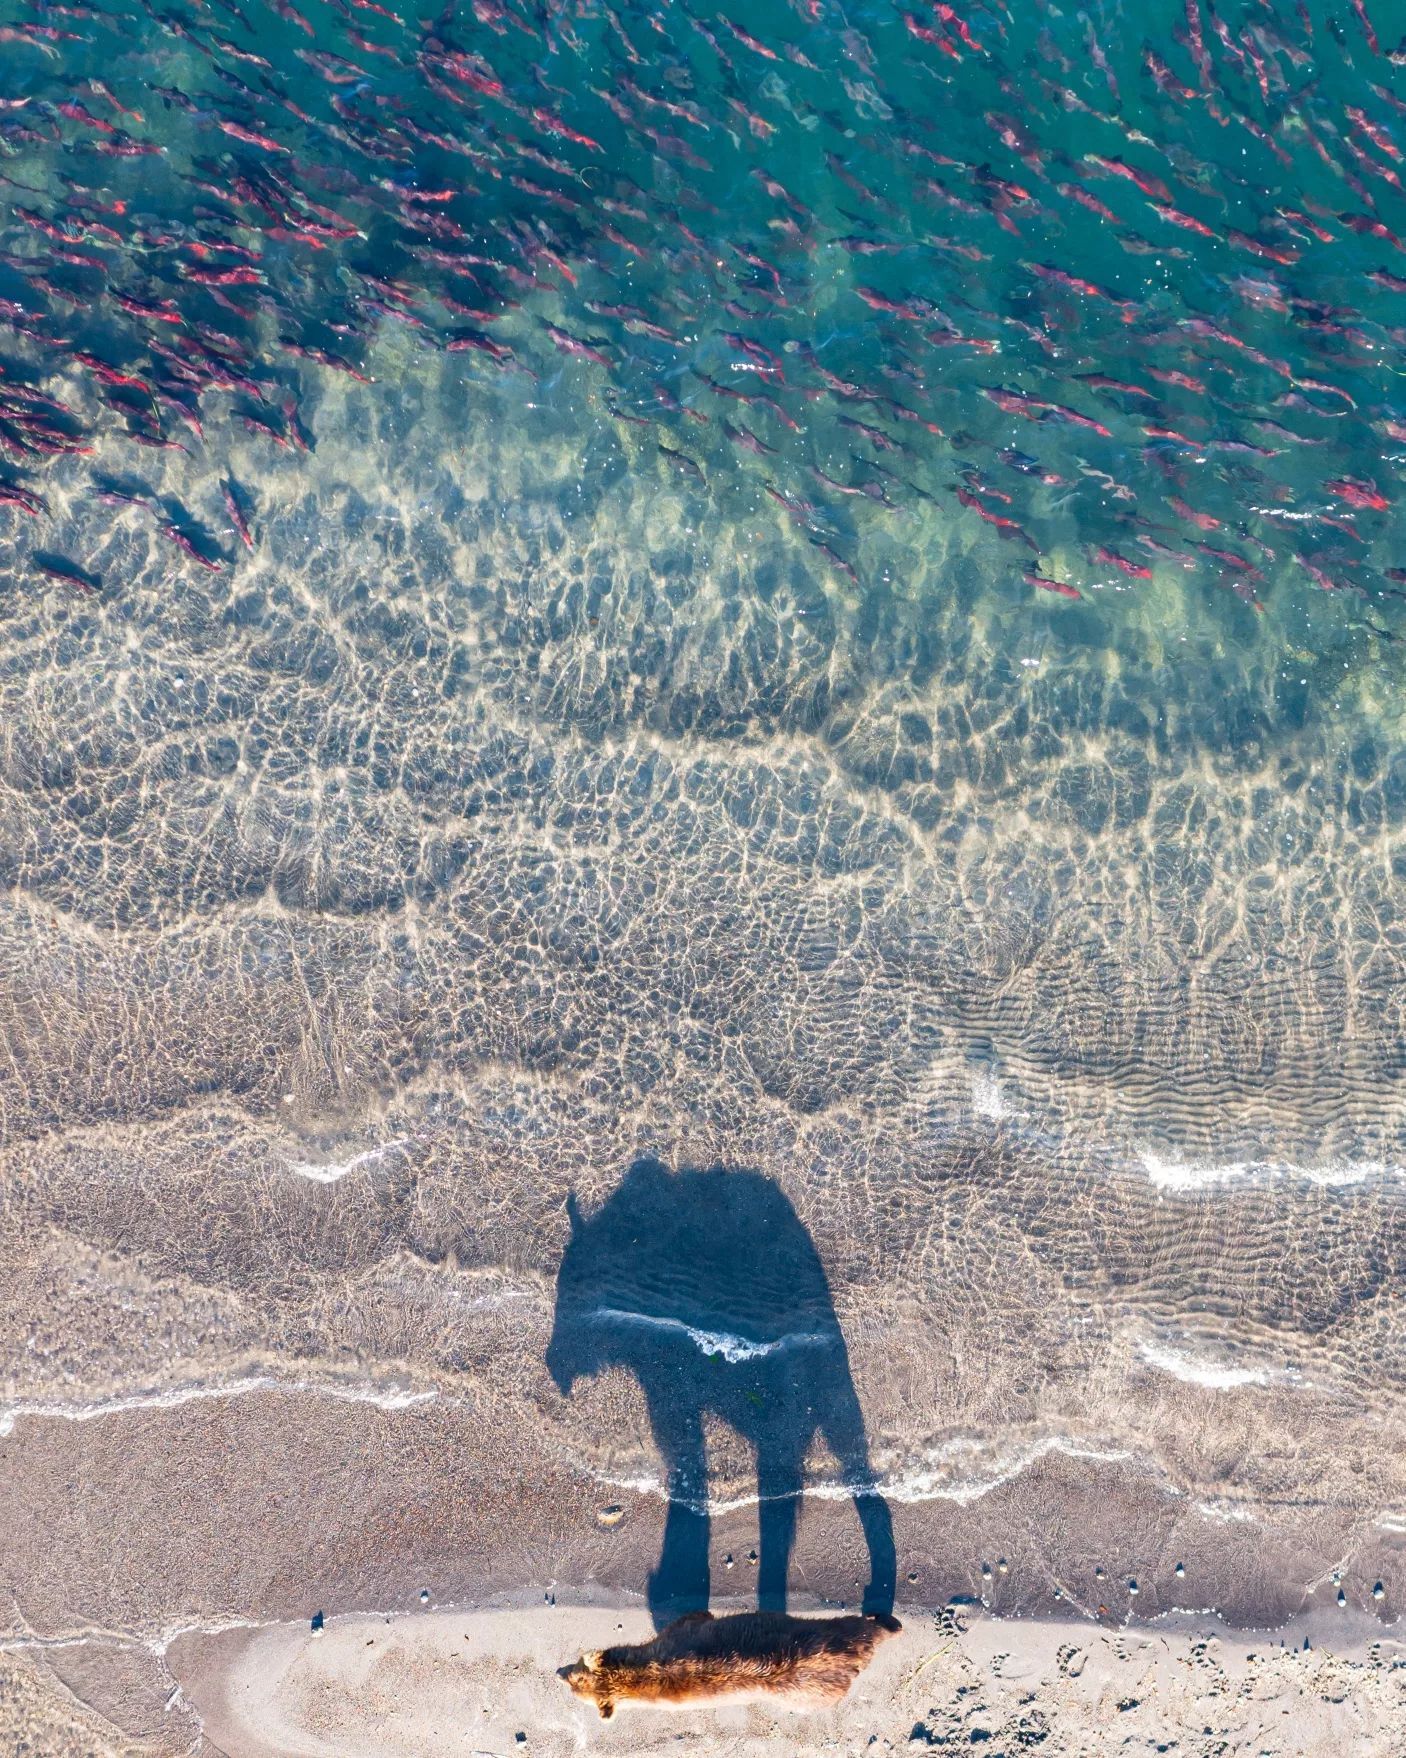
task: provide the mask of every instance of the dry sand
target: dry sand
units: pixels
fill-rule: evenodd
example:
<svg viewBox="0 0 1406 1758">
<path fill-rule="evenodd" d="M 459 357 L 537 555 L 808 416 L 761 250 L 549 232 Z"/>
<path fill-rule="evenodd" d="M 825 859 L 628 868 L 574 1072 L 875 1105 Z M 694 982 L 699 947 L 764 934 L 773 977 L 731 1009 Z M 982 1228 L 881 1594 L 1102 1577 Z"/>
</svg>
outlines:
<svg viewBox="0 0 1406 1758">
<path fill-rule="evenodd" d="M 1400 1754 L 1406 1723 L 1406 1645 L 1367 1621 L 1340 1624 L 1334 1652 L 1319 1644 L 1328 1624 L 1298 1622 L 1268 1636 L 1228 1632 L 1210 1617 L 1115 1629 L 1078 1621 L 1005 1621 L 969 1611 L 906 1612 L 903 1634 L 883 1646 L 840 1707 L 808 1713 L 763 1705 L 677 1710 L 625 1706 L 609 1724 L 572 1696 L 555 1671 L 586 1648 L 648 1637 L 643 1610 L 540 1605 L 522 1608 L 335 1619 L 315 1638 L 306 1624 L 180 1637 L 165 1657 L 182 1690 L 182 1708 L 203 1726 L 204 1748 L 235 1758 L 474 1758 L 486 1754 L 574 1752 L 756 1754 L 917 1751 L 955 1747 L 1005 1755 L 1038 1750 L 1042 1756 L 1171 1751 L 1201 1755 Z"/>
</svg>

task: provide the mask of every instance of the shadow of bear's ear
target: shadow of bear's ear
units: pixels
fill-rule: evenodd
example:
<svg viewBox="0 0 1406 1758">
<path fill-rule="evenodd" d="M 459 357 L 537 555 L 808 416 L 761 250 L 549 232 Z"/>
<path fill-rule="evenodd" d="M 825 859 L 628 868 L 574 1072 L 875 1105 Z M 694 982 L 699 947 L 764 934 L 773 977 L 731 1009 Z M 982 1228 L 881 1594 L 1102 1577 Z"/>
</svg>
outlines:
<svg viewBox="0 0 1406 1758">
<path fill-rule="evenodd" d="M 581 1232 L 583 1224 L 580 1208 L 574 1190 L 569 1190 L 566 1197 L 566 1209 L 572 1236 L 577 1236 Z"/>
</svg>

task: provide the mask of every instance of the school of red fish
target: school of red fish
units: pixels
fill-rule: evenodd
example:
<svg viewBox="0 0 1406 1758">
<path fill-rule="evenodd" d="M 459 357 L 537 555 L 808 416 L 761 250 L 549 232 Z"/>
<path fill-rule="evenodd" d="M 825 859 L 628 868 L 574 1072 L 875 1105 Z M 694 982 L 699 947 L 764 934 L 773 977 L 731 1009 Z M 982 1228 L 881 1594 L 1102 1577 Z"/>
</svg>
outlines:
<svg viewBox="0 0 1406 1758">
<path fill-rule="evenodd" d="M 480 0 L 421 21 L 376 0 L 207 0 L 105 7 L 92 0 L 28 0 L 0 15 L 0 517 L 46 517 L 45 472 L 108 441 L 208 456 L 210 412 L 269 447 L 305 450 L 315 442 L 303 410 L 311 374 L 369 382 L 376 337 L 392 327 L 487 379 L 514 373 L 588 399 L 641 469 L 664 470 L 724 507 L 774 504 L 833 572 L 861 584 L 866 531 L 932 502 L 1014 544 L 1013 579 L 1065 599 L 1183 569 L 1263 612 L 1272 583 L 1294 569 L 1315 589 L 1394 597 L 1394 474 L 1406 446 L 1406 402 L 1394 401 L 1406 311 L 1406 53 L 1379 39 L 1367 0 L 1328 10 L 1304 0 L 1201 0 L 1070 13 L 1044 0 L 882 0 L 864 9 L 818 0 L 707 10 L 703 0 L 618 8 L 604 0 Z M 185 565 L 220 571 L 260 543 L 257 493 L 224 470 L 219 507 L 190 509 L 95 464 L 92 491 L 108 504 L 144 508 Z M 47 555 L 37 569 L 82 594 L 103 587 L 80 563 Z"/>
</svg>

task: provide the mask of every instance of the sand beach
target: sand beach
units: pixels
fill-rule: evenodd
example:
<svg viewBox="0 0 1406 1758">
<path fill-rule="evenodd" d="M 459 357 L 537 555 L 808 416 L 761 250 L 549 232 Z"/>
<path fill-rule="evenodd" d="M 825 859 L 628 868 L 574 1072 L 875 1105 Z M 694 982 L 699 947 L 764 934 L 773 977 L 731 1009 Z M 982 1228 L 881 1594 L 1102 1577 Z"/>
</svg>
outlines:
<svg viewBox="0 0 1406 1758">
<path fill-rule="evenodd" d="M 165 1658 L 181 1689 L 181 1723 L 196 1717 L 208 1743 L 231 1758 L 478 1758 L 524 1752 L 559 1758 L 585 1751 L 641 1755 L 689 1753 L 783 1758 L 798 1751 L 911 1753 L 981 1747 L 1003 1755 L 1035 1750 L 1061 1758 L 1104 1752 L 1172 1751 L 1270 1758 L 1338 1750 L 1369 1758 L 1397 1753 L 1406 1705 L 1406 1647 L 1387 1631 L 1322 1629 L 1327 1620 L 1298 1620 L 1271 1634 L 1234 1633 L 1214 1619 L 1183 1618 L 1121 1629 L 1068 1620 L 1005 1621 L 968 1608 L 906 1613 L 902 1635 L 884 1645 L 839 1708 L 795 1713 L 764 1704 L 704 1709 L 622 1708 L 608 1725 L 570 1695 L 554 1671 L 586 1648 L 643 1637 L 649 1626 L 639 1613 L 560 1603 L 554 1606 L 331 1619 L 319 1638 L 302 1625 L 178 1639 Z"/>
</svg>

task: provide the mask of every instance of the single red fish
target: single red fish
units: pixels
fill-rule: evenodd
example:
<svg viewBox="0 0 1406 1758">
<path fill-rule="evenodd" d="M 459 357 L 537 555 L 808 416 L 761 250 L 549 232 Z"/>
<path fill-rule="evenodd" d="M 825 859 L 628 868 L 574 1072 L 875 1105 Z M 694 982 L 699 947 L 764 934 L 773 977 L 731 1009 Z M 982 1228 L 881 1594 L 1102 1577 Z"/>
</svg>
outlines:
<svg viewBox="0 0 1406 1758">
<path fill-rule="evenodd" d="M 1035 567 L 1027 567 L 1023 572 L 1023 577 L 1026 582 L 1041 589 L 1055 593 L 1070 599 L 1081 600 L 1083 595 L 1073 586 L 1043 575 Z"/>
<path fill-rule="evenodd" d="M 1291 266 L 1299 260 L 1299 252 L 1288 247 L 1278 246 L 1256 238 L 1234 228 L 1228 228 L 1226 234 L 1227 240 L 1259 256 L 1286 266 Z"/>
<path fill-rule="evenodd" d="M 1038 555 L 1040 546 L 1015 521 L 1004 515 L 995 513 L 988 509 L 974 493 L 962 486 L 954 486 L 954 492 L 961 505 L 977 512 L 979 518 L 993 526 L 1003 539 L 1014 539 L 1024 543 Z"/>
<path fill-rule="evenodd" d="M 612 364 L 609 358 L 598 349 L 584 342 L 548 322 L 545 326 L 552 341 L 561 351 L 584 358 L 602 366 L 608 367 Z"/>
<path fill-rule="evenodd" d="M 1124 306 L 1129 303 L 1120 296 L 1088 280 L 1047 264 L 1027 263 L 1022 265 L 1030 272 L 1040 278 L 1075 292 L 1100 299 L 1119 306 Z"/>
<path fill-rule="evenodd" d="M 259 284 L 262 280 L 261 274 L 247 264 L 221 268 L 183 268 L 183 278 L 201 285 L 215 287 Z"/>
<path fill-rule="evenodd" d="M 98 582 L 78 569 L 61 561 L 35 558 L 31 564 L 37 572 L 89 595 L 97 594 Z"/>
<path fill-rule="evenodd" d="M 1176 497 L 1169 497 L 1168 504 L 1177 515 L 1203 531 L 1208 531 L 1220 528 L 1221 522 L 1212 516 L 1194 509 L 1184 501 Z"/>
<path fill-rule="evenodd" d="M 1155 394 L 1142 387 L 1132 383 L 1116 379 L 1101 373 L 1077 375 L 1079 382 L 1089 385 L 1092 389 L 1107 389 L 1150 400 L 1155 400 Z"/>
<path fill-rule="evenodd" d="M 165 537 L 201 566 L 212 572 L 223 571 L 223 561 L 205 556 L 195 545 L 191 538 L 174 524 L 168 523 L 158 527 Z"/>
<path fill-rule="evenodd" d="M 0 483 L 0 505 L 15 505 L 34 518 L 48 513 L 48 507 L 41 497 L 13 483 Z"/>
<path fill-rule="evenodd" d="M 1340 590 L 1344 589 L 1341 583 L 1335 580 L 1319 567 L 1305 558 L 1296 555 L 1294 559 L 1299 563 L 1322 590 L 1329 591 Z"/>
<path fill-rule="evenodd" d="M 1144 565 L 1134 562 L 1099 544 L 1091 549 L 1094 559 L 1103 564 L 1115 567 L 1130 578 L 1152 579 L 1152 571 Z"/>
<path fill-rule="evenodd" d="M 724 16 L 718 20 L 740 42 L 765 58 L 774 61 L 778 59 L 777 53 L 741 28 L 731 20 Z"/>
<path fill-rule="evenodd" d="M 104 139 L 96 143 L 94 150 L 105 156 L 127 158 L 143 156 L 164 155 L 167 151 L 166 147 L 153 142 L 138 141 L 129 137 Z"/>
<path fill-rule="evenodd" d="M 1203 236 L 1216 237 L 1214 230 L 1202 222 L 1174 207 L 1165 204 L 1153 203 L 1154 210 L 1161 218 L 1170 223 Z"/>
<path fill-rule="evenodd" d="M 158 301 L 142 299 L 132 295 L 117 292 L 114 297 L 117 304 L 130 314 L 147 318 L 153 321 L 181 325 L 185 322 L 184 316 L 171 300 Z"/>
<path fill-rule="evenodd" d="M 232 524 L 238 536 L 248 550 L 253 551 L 255 544 L 247 522 L 230 483 L 227 481 L 222 483 L 223 498 Z"/>
<path fill-rule="evenodd" d="M 57 107 L 59 113 L 69 119 L 83 122 L 109 137 L 118 133 L 117 128 L 111 123 L 95 116 L 80 103 L 72 99 L 60 103 Z"/>
<path fill-rule="evenodd" d="M 121 103 L 103 81 L 90 76 L 88 83 L 91 90 L 106 101 L 119 113 L 139 122 L 144 120 L 142 113 L 128 108 Z"/>
<path fill-rule="evenodd" d="M 1387 510 L 1390 505 L 1390 501 L 1369 482 L 1346 478 L 1327 480 L 1325 488 L 1355 508 L 1363 510 Z"/>
<path fill-rule="evenodd" d="M 1204 543 L 1195 543 L 1194 547 L 1204 554 L 1222 563 L 1236 572 L 1256 579 L 1260 578 L 1259 571 L 1243 557 L 1234 552 L 1230 552 Z"/>
<path fill-rule="evenodd" d="M 1132 182 L 1144 194 L 1156 201 L 1171 206 L 1171 193 L 1166 184 L 1151 174 L 1140 172 L 1120 158 L 1088 153 L 1084 155 L 1086 162 L 1094 165 L 1106 174 L 1119 177 Z"/>
<path fill-rule="evenodd" d="M 1148 367 L 1149 376 L 1163 383 L 1197 393 L 1204 393 L 1206 388 L 1203 382 L 1177 370 Z"/>
<path fill-rule="evenodd" d="M 1367 13 L 1364 0 L 1352 0 L 1353 9 L 1361 23 L 1371 54 L 1380 54 L 1380 44 Z"/>
<path fill-rule="evenodd" d="M 267 136 L 226 118 L 216 118 L 215 122 L 217 127 L 232 138 L 268 151 L 289 155 L 291 149 Z"/>
</svg>

